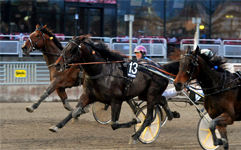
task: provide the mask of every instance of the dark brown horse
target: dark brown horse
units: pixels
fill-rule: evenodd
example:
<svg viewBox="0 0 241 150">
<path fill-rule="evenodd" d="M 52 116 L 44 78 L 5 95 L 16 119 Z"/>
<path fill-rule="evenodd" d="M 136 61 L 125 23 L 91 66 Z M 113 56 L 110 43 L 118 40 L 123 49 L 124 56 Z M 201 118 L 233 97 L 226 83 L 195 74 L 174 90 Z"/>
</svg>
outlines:
<svg viewBox="0 0 241 150">
<path fill-rule="evenodd" d="M 84 92 L 81 96 L 75 109 L 61 122 L 55 126 L 51 127 L 49 131 L 57 132 L 59 128 L 61 128 L 73 117 L 80 115 L 82 110 L 89 104 L 93 103 L 96 101 L 111 105 L 111 110 L 112 120 L 111 127 L 114 129 L 129 127 L 138 122 L 139 120 L 135 118 L 128 123 L 118 124 L 118 121 L 123 101 L 130 99 L 136 96 L 140 96 L 138 98 L 147 102 L 147 114 L 144 122 L 137 132 L 132 137 L 130 142 L 131 144 L 136 143 L 137 139 L 145 128 L 150 125 L 153 119 L 153 111 L 155 104 L 162 104 L 170 120 L 174 117 L 168 106 L 166 100 L 161 98 L 164 91 L 168 84 L 168 79 L 167 79 L 140 67 L 137 67 L 136 63 L 132 62 L 132 69 L 126 67 L 130 66 L 130 62 L 124 63 L 123 59 L 127 58 L 127 56 L 112 50 L 109 50 L 107 46 L 102 42 L 96 44 L 91 40 L 89 35 L 84 36 L 80 36 L 74 39 L 70 40 L 68 44 L 64 47 L 63 53 L 56 62 L 57 69 L 64 71 L 66 66 L 71 63 L 86 63 L 89 65 L 82 65 L 86 73 Z M 142 60 L 137 63 L 144 65 L 152 65 L 163 69 L 165 68 L 147 60 Z M 127 77 L 127 72 L 136 73 L 136 78 L 132 78 L 128 81 L 126 81 Z M 126 89 L 126 85 L 130 85 L 127 91 Z M 110 61 L 116 61 L 113 63 L 107 63 Z M 120 60 L 121 62 L 115 62 Z M 125 82 L 129 83 L 131 84 L 126 84 Z"/>
<path fill-rule="evenodd" d="M 191 79 L 197 79 L 204 92 L 204 106 L 212 120 L 209 127 L 210 131 L 211 131 L 214 143 L 215 146 L 220 145 L 224 145 L 224 150 L 228 149 L 227 129 L 226 131 L 227 125 L 232 125 L 236 121 L 241 121 L 241 77 L 240 73 L 231 73 L 222 67 L 225 62 L 221 57 L 215 55 L 211 57 L 204 54 L 205 53 L 201 53 L 198 46 L 195 51 L 191 51 L 191 47 L 188 47 L 187 52 L 184 57 L 180 61 L 180 65 L 179 72 L 175 80 L 175 84 L 176 90 L 182 90 L 188 83 Z M 216 127 L 221 134 L 221 139 L 218 139 L 215 133 Z"/>
<path fill-rule="evenodd" d="M 50 74 L 50 80 L 51 82 L 47 89 L 41 94 L 37 102 L 36 102 L 31 106 L 29 106 L 25 109 L 29 112 L 32 112 L 39 106 L 41 102 L 45 99 L 52 93 L 56 90 L 58 95 L 61 99 L 65 109 L 69 110 L 70 111 L 74 109 L 69 105 L 69 104 L 65 90 L 67 88 L 72 88 L 70 87 L 81 85 L 81 80 L 79 77 L 80 68 L 77 66 L 72 66 L 67 70 L 63 72 L 58 72 L 54 66 L 53 65 L 55 62 L 59 57 L 62 52 L 63 47 L 62 46 L 62 45 L 59 41 L 46 26 L 42 27 L 38 25 L 37 25 L 35 30 L 32 34 L 31 32 L 29 39 L 22 45 L 22 49 L 24 53 L 24 54 L 29 55 L 33 50 L 37 49 L 42 52 L 44 58 L 48 67 Z"/>
</svg>

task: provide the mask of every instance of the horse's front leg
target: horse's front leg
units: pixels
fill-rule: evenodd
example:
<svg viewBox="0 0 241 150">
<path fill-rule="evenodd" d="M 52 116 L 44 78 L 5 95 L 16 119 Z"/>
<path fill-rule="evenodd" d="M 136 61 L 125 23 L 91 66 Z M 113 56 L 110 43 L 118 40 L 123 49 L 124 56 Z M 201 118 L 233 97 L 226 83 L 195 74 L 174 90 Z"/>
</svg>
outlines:
<svg viewBox="0 0 241 150">
<path fill-rule="evenodd" d="M 63 127 L 64 127 L 65 124 L 72 118 L 76 118 L 80 116 L 80 115 L 84 113 L 83 110 L 83 109 L 87 104 L 85 103 L 89 102 L 89 100 L 88 96 L 84 93 L 80 96 L 80 98 L 74 110 L 70 112 L 68 116 L 63 120 L 55 126 L 50 127 L 49 130 L 53 132 L 57 132 L 58 130 L 59 129 Z"/>
<path fill-rule="evenodd" d="M 152 120 L 153 120 L 153 115 L 154 103 L 153 105 L 149 103 L 147 103 L 147 113 L 145 119 L 143 123 L 136 133 L 133 135 L 132 136 L 129 142 L 129 144 L 136 144 L 138 136 L 139 138 L 142 132 L 143 132 L 146 127 L 150 125 Z"/>
<path fill-rule="evenodd" d="M 26 109 L 27 111 L 32 113 L 34 110 L 34 109 L 38 108 L 38 107 L 42 101 L 46 99 L 50 94 L 54 92 L 59 85 L 58 81 L 55 79 L 56 80 L 52 80 L 52 81 L 46 90 L 40 95 L 38 100 L 31 106 L 28 106 Z"/>
<path fill-rule="evenodd" d="M 68 99 L 67 95 L 65 91 L 65 88 L 57 88 L 56 91 L 59 96 L 60 97 L 62 102 L 65 109 L 69 111 L 72 111 L 73 109 L 70 105 L 68 101 Z"/>
<path fill-rule="evenodd" d="M 233 122 L 233 120 L 228 113 L 222 113 L 221 115 L 210 121 L 209 129 L 210 129 L 213 139 L 214 144 L 215 146 L 220 145 L 224 145 L 224 149 L 227 150 L 228 148 L 228 142 L 227 135 L 226 126 L 232 124 Z M 216 133 L 215 134 L 216 126 L 222 138 L 221 139 L 217 138 Z"/>
</svg>

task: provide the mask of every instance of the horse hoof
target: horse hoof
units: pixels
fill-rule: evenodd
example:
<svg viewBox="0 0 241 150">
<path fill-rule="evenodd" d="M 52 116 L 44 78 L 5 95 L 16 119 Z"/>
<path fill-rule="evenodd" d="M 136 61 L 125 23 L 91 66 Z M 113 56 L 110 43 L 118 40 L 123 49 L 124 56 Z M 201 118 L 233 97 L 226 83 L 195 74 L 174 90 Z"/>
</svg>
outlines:
<svg viewBox="0 0 241 150">
<path fill-rule="evenodd" d="M 72 120 L 72 124 L 80 122 L 79 121 L 79 119 L 77 118 L 73 118 Z"/>
<path fill-rule="evenodd" d="M 31 106 L 29 106 L 26 108 L 27 112 L 31 112 L 30 113 L 34 112 L 34 108 Z"/>
<path fill-rule="evenodd" d="M 227 140 L 223 138 L 219 139 L 218 138 L 216 142 L 214 142 L 214 146 L 223 145 L 227 142 Z"/>
<path fill-rule="evenodd" d="M 180 113 L 179 113 L 176 111 L 172 112 L 173 114 L 173 118 L 180 118 Z"/>
<path fill-rule="evenodd" d="M 111 126 L 113 130 L 115 130 L 119 128 L 118 125 L 119 124 L 112 124 Z"/>
<path fill-rule="evenodd" d="M 58 131 L 58 127 L 54 126 L 53 126 L 48 129 L 52 132 L 57 132 Z"/>
<path fill-rule="evenodd" d="M 65 109 L 69 111 L 73 111 L 74 109 L 71 107 L 64 106 Z"/>
<path fill-rule="evenodd" d="M 139 118 L 135 118 L 137 123 L 136 124 L 142 123 L 141 122 L 141 120 Z"/>
<path fill-rule="evenodd" d="M 67 100 L 65 100 L 64 108 L 69 111 L 73 111 L 73 108 L 72 108 Z"/>
<path fill-rule="evenodd" d="M 134 137 L 131 137 L 129 143 L 127 144 L 134 145 L 137 143 L 137 142 L 138 141 L 132 138 Z"/>
</svg>

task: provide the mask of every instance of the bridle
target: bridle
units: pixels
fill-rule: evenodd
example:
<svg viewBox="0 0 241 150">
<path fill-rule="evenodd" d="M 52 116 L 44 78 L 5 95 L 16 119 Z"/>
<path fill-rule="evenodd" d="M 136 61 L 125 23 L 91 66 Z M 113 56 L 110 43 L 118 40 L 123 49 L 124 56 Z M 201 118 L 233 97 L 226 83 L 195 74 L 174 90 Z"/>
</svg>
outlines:
<svg viewBox="0 0 241 150">
<path fill-rule="evenodd" d="M 45 38 L 44 35 L 45 35 L 42 31 L 38 30 L 33 31 L 35 32 L 36 31 L 40 31 L 42 34 L 42 36 L 35 42 L 32 41 L 30 37 L 28 38 L 30 42 L 30 46 L 31 45 L 28 51 L 26 52 L 29 53 L 31 51 L 36 49 L 36 47 L 35 47 L 42 38 L 43 40 L 43 44 L 45 42 Z"/>
<path fill-rule="evenodd" d="M 60 56 L 60 54 L 51 53 L 47 51 L 44 51 L 40 49 L 37 49 L 36 46 L 41 39 L 43 39 L 43 43 L 46 50 L 47 50 L 47 48 L 45 44 L 45 36 L 44 38 L 45 34 L 45 32 L 44 34 L 41 30 L 37 29 L 34 31 L 40 31 L 42 34 L 42 36 L 35 42 L 32 41 L 30 37 L 28 38 L 30 42 L 30 46 L 31 45 L 28 51 L 26 52 L 28 53 L 33 50 L 33 51 L 36 50 L 37 50 L 43 53 L 52 55 L 56 56 Z"/>
<path fill-rule="evenodd" d="M 81 54 L 80 48 L 81 50 L 81 45 L 82 43 L 79 44 L 74 41 L 75 40 L 70 40 L 64 49 L 62 54 L 61 55 L 63 59 L 64 63 L 64 69 L 66 69 L 70 67 L 68 64 L 73 61 L 74 57 L 78 54 Z M 72 43 L 76 45 L 71 49 L 75 49 L 77 47 L 78 48 L 74 54 L 70 57 L 66 56 L 66 50 L 69 46 L 71 42 Z"/>
<path fill-rule="evenodd" d="M 183 68 L 179 67 L 179 70 L 183 70 L 184 71 L 190 76 L 188 80 L 185 84 L 184 86 L 185 86 L 193 79 L 193 75 L 195 70 L 199 64 L 198 63 L 198 57 L 196 57 L 190 54 L 185 54 L 185 57 L 180 60 L 180 62 L 185 60 L 186 59 L 192 60 L 191 61 L 193 67 L 192 67 L 191 71 L 186 70 Z"/>
</svg>

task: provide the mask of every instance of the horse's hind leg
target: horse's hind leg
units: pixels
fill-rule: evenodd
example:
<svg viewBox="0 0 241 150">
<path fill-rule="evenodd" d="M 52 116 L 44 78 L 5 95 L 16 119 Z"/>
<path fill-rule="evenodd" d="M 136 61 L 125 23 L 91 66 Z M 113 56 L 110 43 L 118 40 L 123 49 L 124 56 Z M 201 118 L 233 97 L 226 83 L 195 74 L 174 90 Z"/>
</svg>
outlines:
<svg viewBox="0 0 241 150">
<path fill-rule="evenodd" d="M 210 121 L 210 123 L 209 128 L 212 134 L 213 140 L 215 146 L 220 145 L 224 145 L 224 149 L 227 150 L 228 148 L 228 144 L 227 135 L 226 126 L 232 124 L 233 122 L 233 121 L 229 114 L 225 113 L 222 113 L 221 115 Z M 222 138 L 220 139 L 218 139 L 215 132 L 216 128 L 217 127 L 219 131 Z"/>
<path fill-rule="evenodd" d="M 152 120 L 153 120 L 153 109 L 154 107 L 153 106 L 155 105 L 147 103 L 147 112 L 146 117 L 143 123 L 136 133 L 133 135 L 132 136 L 129 142 L 129 144 L 136 144 L 137 140 L 138 136 L 139 137 L 146 127 L 150 125 Z"/>
<path fill-rule="evenodd" d="M 89 98 L 84 92 L 80 97 L 80 98 L 75 108 L 72 112 L 72 117 L 75 118 L 79 117 L 80 115 L 85 113 L 87 112 L 85 108 L 89 103 Z"/>
<path fill-rule="evenodd" d="M 216 126 L 220 134 L 222 139 L 226 139 L 222 141 L 224 141 L 223 146 L 224 144 L 224 150 L 228 150 L 228 144 L 227 131 L 226 127 L 220 126 L 218 125 Z"/>
<path fill-rule="evenodd" d="M 50 127 L 49 130 L 53 132 L 56 132 L 66 124 L 72 117 L 72 110 L 67 117 L 55 126 Z"/>
<path fill-rule="evenodd" d="M 168 105 L 167 100 L 166 102 L 166 97 L 165 96 L 161 96 L 157 101 L 156 104 L 160 104 L 162 106 L 166 113 L 168 117 L 168 120 L 172 120 L 173 118 L 173 114 Z"/>
<path fill-rule="evenodd" d="M 140 120 L 136 118 L 133 118 L 132 121 L 125 123 L 120 124 L 117 122 L 119 119 L 119 117 L 121 109 L 122 102 L 121 101 L 117 102 L 114 100 L 113 99 L 111 107 L 112 117 L 112 121 L 111 126 L 113 130 L 115 130 L 119 128 L 128 128 L 135 124 L 140 123 Z M 134 106 L 133 103 L 132 105 Z"/>
<path fill-rule="evenodd" d="M 49 130 L 53 132 L 57 132 L 59 128 L 61 128 L 72 118 L 76 118 L 85 112 L 81 111 L 84 110 L 81 108 L 83 108 L 88 104 L 89 100 L 89 99 L 85 93 L 83 93 L 80 97 L 80 98 L 77 104 L 75 109 L 69 113 L 69 115 L 63 120 L 55 126 L 50 127 Z"/>
<path fill-rule="evenodd" d="M 68 101 L 66 91 L 65 93 L 65 88 L 60 88 L 56 89 L 57 93 L 61 99 L 62 102 L 65 109 L 69 111 L 72 111 L 73 109 L 70 105 Z"/>
</svg>

